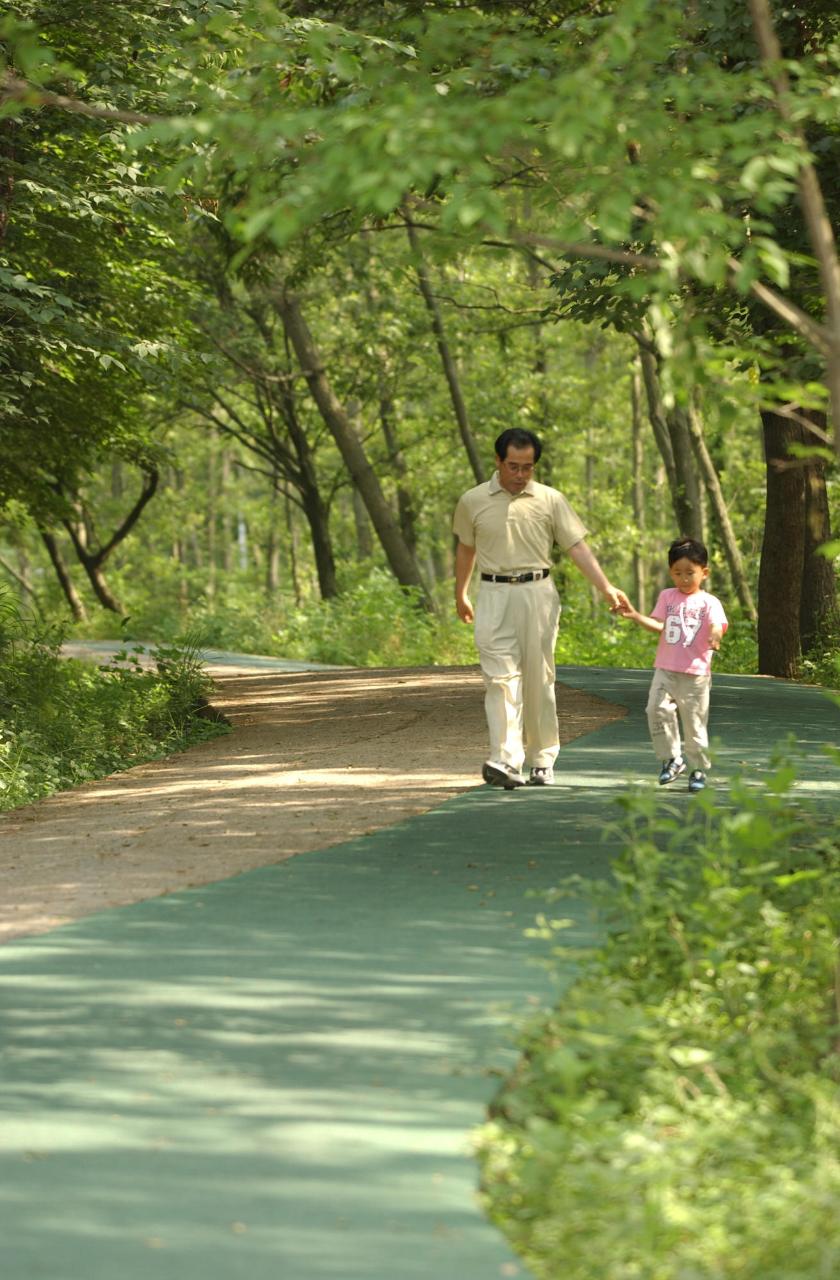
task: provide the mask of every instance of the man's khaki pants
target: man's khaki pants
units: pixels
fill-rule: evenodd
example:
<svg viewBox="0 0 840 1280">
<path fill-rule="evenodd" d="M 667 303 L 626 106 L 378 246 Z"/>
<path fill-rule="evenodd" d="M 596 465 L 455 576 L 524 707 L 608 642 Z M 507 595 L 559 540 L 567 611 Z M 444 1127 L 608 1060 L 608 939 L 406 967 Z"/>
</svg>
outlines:
<svg viewBox="0 0 840 1280">
<path fill-rule="evenodd" d="M 559 749 L 555 691 L 555 650 L 560 610 L 559 596 L 550 577 L 535 582 L 510 584 L 482 582 L 476 606 L 475 639 L 486 690 L 485 707 L 490 739 L 490 759 L 509 764 L 518 770 L 526 765 L 552 767 Z"/>
<path fill-rule="evenodd" d="M 680 759 L 682 755 L 679 723 L 681 719 L 685 743 L 685 755 L 691 769 L 709 770 L 711 762 L 708 753 L 708 734 L 707 727 L 711 681 L 711 676 L 697 676 L 657 668 L 654 673 L 646 709 L 649 727 L 654 749 L 660 760 Z"/>
</svg>

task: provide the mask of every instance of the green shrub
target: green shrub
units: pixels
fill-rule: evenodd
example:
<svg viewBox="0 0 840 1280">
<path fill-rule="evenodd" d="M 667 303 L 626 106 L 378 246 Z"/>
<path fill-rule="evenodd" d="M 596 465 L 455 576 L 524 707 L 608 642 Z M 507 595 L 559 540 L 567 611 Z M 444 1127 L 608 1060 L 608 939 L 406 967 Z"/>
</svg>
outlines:
<svg viewBox="0 0 840 1280">
<path fill-rule="evenodd" d="M 169 642 L 186 627 L 200 631 L 205 645 L 228 650 L 340 665 L 375 666 L 460 665 L 478 661 L 471 630 L 457 619 L 449 583 L 440 590 L 437 613 L 432 617 L 419 606 L 416 592 L 402 588 L 389 571 L 366 564 L 346 563 L 341 570 L 342 594 L 330 601 L 310 600 L 297 607 L 289 595 L 278 593 L 267 601 L 248 584 L 228 585 L 224 595 L 194 606 L 185 619 L 165 596 L 145 605 L 129 619 L 125 633 L 142 641 Z M 610 614 L 600 599 L 593 608 L 587 583 L 574 572 L 562 588 L 563 608 L 555 657 L 562 665 L 651 668 L 657 639 L 634 624 Z M 730 627 L 714 666 L 719 672 L 754 673 L 757 668 L 756 627 L 735 610 L 730 613 Z M 108 639 L 114 632 L 114 618 L 103 611 L 77 632 L 80 637 Z"/>
<path fill-rule="evenodd" d="M 376 666 L 407 666 L 468 663 L 476 661 L 471 629 L 460 623 L 454 613 L 454 607 L 447 601 L 438 615 L 429 614 L 421 606 L 416 592 L 403 588 L 386 571 L 375 569 L 363 580 L 335 600 L 318 602 L 293 611 L 273 637 L 272 651 L 287 657 L 341 665 Z"/>
<path fill-rule="evenodd" d="M 194 639 L 154 651 L 157 670 L 145 670 L 125 652 L 120 657 L 130 663 L 128 667 L 115 661 L 102 668 L 60 658 L 61 631 L 32 628 L 0 601 L 0 810 L 10 809 L 51 793 L 171 753 L 220 732 L 220 726 L 200 715 L 209 682 L 201 666 Z"/>
<path fill-rule="evenodd" d="M 781 765 L 764 792 L 736 785 L 728 805 L 703 792 L 689 820 L 654 796 L 629 797 L 614 882 L 593 892 L 608 930 L 603 946 L 581 957 L 581 972 L 556 1009 L 539 1016 L 523 1033 L 521 1062 L 497 1098 L 479 1141 L 485 1201 L 491 1215 L 540 1280 L 811 1280 L 840 1274 L 840 976 L 837 931 L 840 908 L 840 825 L 796 808 L 788 795 L 794 771 Z M 559 955 L 563 923 L 542 916 L 537 929 Z M 575 882 L 553 895 L 581 891 Z"/>
</svg>

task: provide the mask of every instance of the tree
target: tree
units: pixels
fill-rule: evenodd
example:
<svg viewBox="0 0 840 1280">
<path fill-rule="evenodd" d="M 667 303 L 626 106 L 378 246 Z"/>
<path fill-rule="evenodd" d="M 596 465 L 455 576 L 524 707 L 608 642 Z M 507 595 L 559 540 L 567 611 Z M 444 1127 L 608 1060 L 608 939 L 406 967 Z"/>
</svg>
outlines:
<svg viewBox="0 0 840 1280">
<path fill-rule="evenodd" d="M 187 260 L 209 291 L 217 306 L 199 321 L 216 360 L 202 365 L 188 392 L 181 387 L 178 392 L 180 402 L 223 434 L 237 440 L 258 459 L 275 495 L 280 484 L 300 507 L 308 524 L 322 598 L 329 599 L 337 595 L 336 565 L 329 525 L 329 499 L 325 497 L 316 464 L 316 452 L 300 414 L 291 354 L 273 320 L 273 310 L 260 281 L 229 278 L 224 255 L 219 253 L 218 237 L 202 237 L 198 251 Z"/>
<path fill-rule="evenodd" d="M 403 536 L 386 500 L 375 472 L 371 466 L 351 419 L 335 394 L 311 331 L 304 316 L 299 295 L 285 287 L 272 293 L 272 302 L 282 321 L 314 400 L 339 450 L 352 479 L 360 494 L 395 576 L 401 585 L 418 589 L 429 607 L 431 603 L 415 559 Z"/>
<path fill-rule="evenodd" d="M 133 47 L 158 54 L 149 90 L 129 67 L 108 102 L 87 48 L 71 37 L 70 53 L 88 72 L 79 85 L 15 35 L 18 63 L 6 85 L 6 113 L 21 121 L 48 109 L 116 141 L 159 166 L 165 154 L 176 162 L 170 180 L 190 211 L 213 201 L 243 271 L 281 253 L 289 264 L 278 291 L 294 304 L 283 324 L 344 465 L 362 492 L 397 575 L 410 580 L 413 543 L 390 509 L 398 496 L 386 458 L 397 456 L 365 396 L 357 419 L 347 412 L 360 377 L 372 388 L 388 363 L 380 348 L 350 374 L 324 345 L 307 272 L 324 272 L 316 257 L 326 243 L 341 251 L 357 234 L 404 237 L 406 216 L 422 255 L 463 266 L 484 252 L 526 261 L 533 286 L 570 275 L 573 264 L 588 263 L 601 310 L 593 319 L 642 336 L 652 421 L 681 527 L 702 531 L 702 479 L 736 587 L 748 612 L 748 584 L 737 563 L 738 519 L 729 521 L 719 472 L 727 459 L 709 445 L 703 418 L 715 412 L 721 368 L 734 380 L 756 370 L 754 406 L 806 418 L 812 440 L 827 435 L 818 416 L 836 395 L 836 257 L 829 234 L 840 194 L 832 160 L 838 142 L 830 89 L 836 72 L 838 15 L 826 0 L 791 5 L 777 18 L 782 46 L 797 57 L 782 77 L 764 2 L 753 0 L 751 29 L 742 4 L 623 0 L 610 9 L 476 4 L 299 4 L 279 14 L 272 0 L 251 4 L 203 5 L 182 36 L 164 22 L 117 45 L 116 63 Z M 424 302 L 447 349 L 471 331 L 427 275 Z M 455 381 L 477 424 L 473 469 L 491 428 L 484 388 L 465 366 Z M 800 601 L 801 635 L 832 614 L 830 575 L 806 575 L 824 594 L 821 601 Z M 809 463 L 809 488 L 823 535 L 829 527 L 820 466 Z M 537 325 L 559 313 L 546 296 Z M 17 4 L 18 12 L 52 12 L 51 7 Z M 596 441 L 587 426 L 594 481 Z M 768 535 L 765 556 L 781 541 Z"/>
<path fill-rule="evenodd" d="M 115 549 L 128 535 L 136 525 L 145 507 L 157 490 L 159 479 L 159 471 L 151 465 L 144 470 L 141 491 L 137 499 L 113 532 L 97 547 L 93 547 L 94 531 L 90 512 L 78 496 L 69 504 L 73 512 L 62 520 L 77 556 L 87 575 L 96 596 L 103 607 L 118 614 L 125 612 L 109 586 L 103 574 L 104 565 Z M 51 549 L 50 554 L 64 586 L 64 581 L 57 561 Z M 73 599 L 68 591 L 68 599 L 73 607 Z"/>
</svg>

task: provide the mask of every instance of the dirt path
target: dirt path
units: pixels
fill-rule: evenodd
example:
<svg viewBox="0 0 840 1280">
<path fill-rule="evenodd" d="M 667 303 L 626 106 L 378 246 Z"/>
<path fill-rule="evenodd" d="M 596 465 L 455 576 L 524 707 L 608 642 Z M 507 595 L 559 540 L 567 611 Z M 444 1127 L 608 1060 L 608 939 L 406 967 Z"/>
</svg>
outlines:
<svg viewBox="0 0 840 1280">
<path fill-rule="evenodd" d="M 0 940 L 43 931 L 89 913 L 217 880 L 364 834 L 434 807 L 447 798 L 479 784 L 478 769 L 485 750 L 482 686 L 477 667 L 295 672 L 237 672 L 218 676 L 214 703 L 233 722 L 233 733 L 163 761 L 151 763 L 17 810 L 0 818 Z M 584 692 L 557 685 L 561 741 L 567 742 L 625 714 L 624 709 Z"/>
</svg>

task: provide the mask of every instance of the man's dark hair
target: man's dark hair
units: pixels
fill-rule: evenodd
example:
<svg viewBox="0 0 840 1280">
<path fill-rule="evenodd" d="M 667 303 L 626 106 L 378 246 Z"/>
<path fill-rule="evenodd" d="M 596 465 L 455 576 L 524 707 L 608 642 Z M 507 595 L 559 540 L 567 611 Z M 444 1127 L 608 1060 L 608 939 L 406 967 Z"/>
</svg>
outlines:
<svg viewBox="0 0 840 1280">
<path fill-rule="evenodd" d="M 708 567 L 708 552 L 705 546 L 699 541 L 685 536 L 673 542 L 668 551 L 668 559 L 669 567 L 680 559 L 684 558 L 702 567 Z"/>
<path fill-rule="evenodd" d="M 518 449 L 522 449 L 534 446 L 534 461 L 537 462 L 541 456 L 542 448 L 539 438 L 533 433 L 527 430 L 519 428 L 509 428 L 502 432 L 496 440 L 494 445 L 496 456 L 503 460 L 507 457 L 507 449 L 511 446 Z"/>
</svg>

